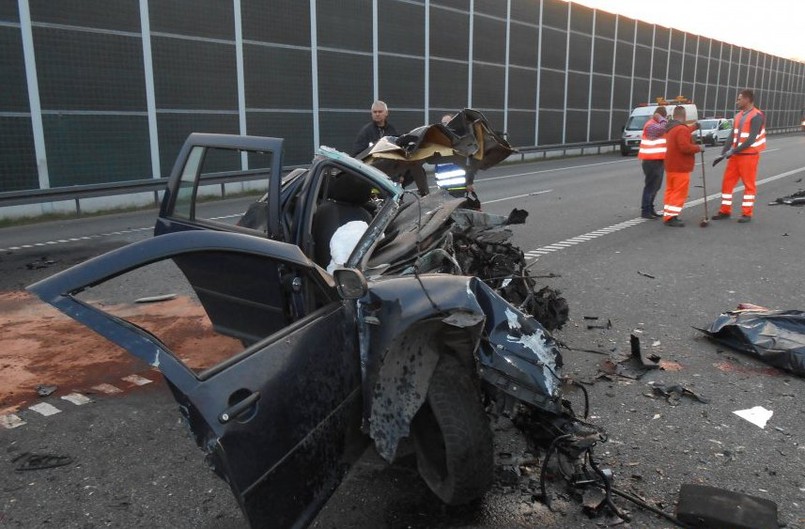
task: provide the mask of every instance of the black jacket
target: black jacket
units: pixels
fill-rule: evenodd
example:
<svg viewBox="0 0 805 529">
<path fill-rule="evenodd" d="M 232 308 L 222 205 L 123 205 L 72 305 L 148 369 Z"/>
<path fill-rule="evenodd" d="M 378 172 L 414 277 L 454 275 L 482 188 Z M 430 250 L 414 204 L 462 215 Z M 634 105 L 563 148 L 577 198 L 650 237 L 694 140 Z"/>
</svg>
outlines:
<svg viewBox="0 0 805 529">
<path fill-rule="evenodd" d="M 386 122 L 384 127 L 378 127 L 374 121 L 371 121 L 360 130 L 354 142 L 351 154 L 354 156 L 365 150 L 369 145 L 377 142 L 382 136 L 399 136 L 394 126 L 387 121 Z"/>
</svg>

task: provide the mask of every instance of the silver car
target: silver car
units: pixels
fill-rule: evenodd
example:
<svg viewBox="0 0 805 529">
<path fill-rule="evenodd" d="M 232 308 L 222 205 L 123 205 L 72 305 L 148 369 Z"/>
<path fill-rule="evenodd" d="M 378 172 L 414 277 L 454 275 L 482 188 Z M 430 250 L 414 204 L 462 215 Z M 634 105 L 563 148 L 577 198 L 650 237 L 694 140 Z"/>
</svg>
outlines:
<svg viewBox="0 0 805 529">
<path fill-rule="evenodd" d="M 695 142 L 707 145 L 712 145 L 723 144 L 729 139 L 732 129 L 732 120 L 723 118 L 707 118 L 699 121 L 700 128 L 692 133 L 692 137 Z"/>
</svg>

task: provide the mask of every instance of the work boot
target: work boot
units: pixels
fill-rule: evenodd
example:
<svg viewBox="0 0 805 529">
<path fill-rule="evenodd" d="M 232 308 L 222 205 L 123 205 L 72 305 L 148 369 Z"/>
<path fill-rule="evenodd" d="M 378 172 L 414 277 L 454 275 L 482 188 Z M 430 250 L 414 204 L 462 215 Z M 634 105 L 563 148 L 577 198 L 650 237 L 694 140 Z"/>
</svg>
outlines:
<svg viewBox="0 0 805 529">
<path fill-rule="evenodd" d="M 743 223 L 747 223 L 751 222 L 752 218 L 753 217 L 744 215 L 736 222 Z"/>
<path fill-rule="evenodd" d="M 728 219 L 732 216 L 730 214 L 719 212 L 717 214 L 712 217 L 711 216 L 711 220 L 719 220 Z"/>
<path fill-rule="evenodd" d="M 685 226 L 684 222 L 681 221 L 675 216 L 669 220 L 664 222 L 665 226 L 672 227 L 683 227 Z"/>
<path fill-rule="evenodd" d="M 641 216 L 642 218 L 652 220 L 659 218 L 653 214 L 655 213 L 653 212 L 649 213 L 642 213 Z"/>
</svg>

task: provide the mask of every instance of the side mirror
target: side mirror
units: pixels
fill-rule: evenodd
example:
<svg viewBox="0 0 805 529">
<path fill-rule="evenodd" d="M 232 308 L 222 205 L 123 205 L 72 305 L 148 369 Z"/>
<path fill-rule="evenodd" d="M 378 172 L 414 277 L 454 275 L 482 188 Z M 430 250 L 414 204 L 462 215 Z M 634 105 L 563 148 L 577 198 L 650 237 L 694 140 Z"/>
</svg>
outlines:
<svg viewBox="0 0 805 529">
<path fill-rule="evenodd" d="M 367 293 L 368 289 L 367 281 L 362 273 L 356 269 L 346 268 L 336 268 L 333 272 L 333 277 L 336 284 L 337 290 L 341 298 L 347 300 L 357 299 L 362 297 Z"/>
</svg>

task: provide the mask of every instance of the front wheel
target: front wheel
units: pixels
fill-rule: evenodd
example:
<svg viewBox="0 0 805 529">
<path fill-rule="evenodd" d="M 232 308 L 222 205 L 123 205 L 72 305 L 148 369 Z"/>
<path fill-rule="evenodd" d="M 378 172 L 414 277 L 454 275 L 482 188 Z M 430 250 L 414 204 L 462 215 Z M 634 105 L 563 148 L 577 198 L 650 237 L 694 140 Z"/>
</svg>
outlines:
<svg viewBox="0 0 805 529">
<path fill-rule="evenodd" d="M 493 476 L 493 453 L 492 432 L 477 389 L 467 369 L 451 356 L 443 355 L 433 373 L 426 400 L 412 422 L 411 432 L 416 453 L 419 473 L 432 491 L 445 503 L 451 505 L 465 504 L 483 495 L 491 485 Z"/>
</svg>

